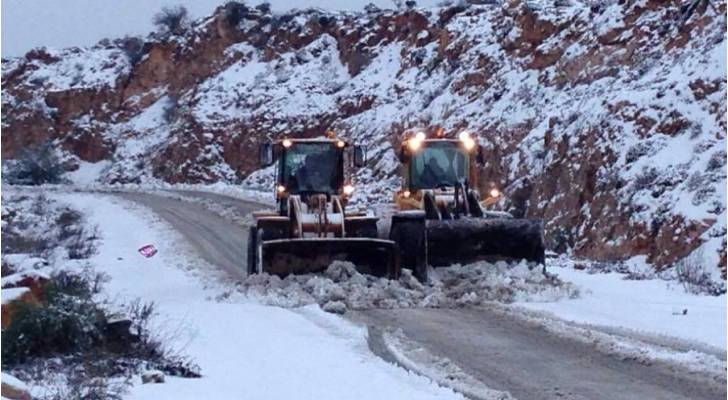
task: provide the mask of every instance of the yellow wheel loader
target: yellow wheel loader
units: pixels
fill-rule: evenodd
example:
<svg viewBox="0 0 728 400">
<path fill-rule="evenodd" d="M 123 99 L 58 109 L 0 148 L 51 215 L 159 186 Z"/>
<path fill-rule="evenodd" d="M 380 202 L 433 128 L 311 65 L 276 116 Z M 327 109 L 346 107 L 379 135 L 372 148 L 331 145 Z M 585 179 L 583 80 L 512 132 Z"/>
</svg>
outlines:
<svg viewBox="0 0 728 400">
<path fill-rule="evenodd" d="M 347 212 L 346 205 L 355 188 L 345 177 L 345 166 L 351 161 L 357 167 L 364 166 L 364 150 L 359 146 L 354 146 L 329 134 L 325 139 L 300 139 L 286 138 L 276 142 L 261 145 L 260 160 L 262 165 L 271 166 L 277 157 L 275 193 L 277 208 L 275 212 L 254 212 L 255 225 L 251 227 L 248 242 L 248 274 L 264 272 L 283 277 L 290 274 L 323 272 L 335 259 L 349 261 L 356 265 L 358 272 L 397 279 L 399 272 L 399 256 L 395 242 L 378 238 L 376 217 L 361 213 Z"/>
<path fill-rule="evenodd" d="M 495 186 L 488 189 L 485 198 L 481 200 L 479 192 L 476 187 L 478 180 L 478 165 L 484 162 L 483 152 L 476 140 L 467 132 L 462 132 L 456 137 L 445 137 L 441 129 L 430 136 L 423 132 L 407 132 L 399 150 L 403 187 L 393 197 L 399 211 L 392 216 L 390 236 L 399 246 L 402 267 L 412 269 L 416 277 L 423 281 L 427 280 L 427 265 L 438 266 L 470 262 L 478 260 L 525 260 L 543 263 L 545 253 L 542 224 L 539 220 L 513 218 L 511 214 L 487 210 L 499 200 L 500 192 Z"/>
</svg>

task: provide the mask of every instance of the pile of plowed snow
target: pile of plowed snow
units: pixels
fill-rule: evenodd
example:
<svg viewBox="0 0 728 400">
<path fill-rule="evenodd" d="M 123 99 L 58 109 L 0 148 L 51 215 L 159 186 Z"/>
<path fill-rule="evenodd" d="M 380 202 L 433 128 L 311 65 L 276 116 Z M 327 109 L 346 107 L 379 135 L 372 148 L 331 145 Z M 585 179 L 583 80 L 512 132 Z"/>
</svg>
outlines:
<svg viewBox="0 0 728 400">
<path fill-rule="evenodd" d="M 508 303 L 516 301 L 554 301 L 565 297 L 572 298 L 579 296 L 576 287 L 545 272 L 541 266 L 530 265 L 525 262 L 510 264 L 500 261 L 495 263 L 479 262 L 463 266 L 459 265 L 431 270 L 429 284 L 421 284 L 406 268 L 397 281 L 360 274 L 352 263 L 335 261 L 323 274 L 291 275 L 283 279 L 267 274 L 257 274 L 247 277 L 241 284 L 240 289 L 242 293 L 265 304 L 286 307 L 293 307 L 316 303 L 328 312 L 343 313 L 348 309 L 389 308 L 409 308 L 420 307 L 445 308 L 478 305 L 493 301 Z"/>
</svg>

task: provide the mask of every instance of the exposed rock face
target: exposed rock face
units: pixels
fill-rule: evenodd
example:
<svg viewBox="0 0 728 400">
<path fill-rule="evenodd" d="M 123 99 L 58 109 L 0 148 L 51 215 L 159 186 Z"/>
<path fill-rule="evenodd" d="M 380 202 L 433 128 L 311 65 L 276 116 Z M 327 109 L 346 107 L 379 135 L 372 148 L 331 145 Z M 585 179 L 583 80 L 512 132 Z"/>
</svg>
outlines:
<svg viewBox="0 0 728 400">
<path fill-rule="evenodd" d="M 41 303 L 28 288 L 23 287 L 19 288 L 5 289 L 4 293 L 11 298 L 7 300 L 4 299 L 1 307 L 2 319 L 2 328 L 4 329 L 10 325 L 20 306 L 24 304 L 40 306 Z"/>
<path fill-rule="evenodd" d="M 711 266 L 725 253 L 726 217 L 725 168 L 726 92 L 726 2 L 635 0 L 586 4 L 576 0 L 559 7 L 521 0 L 500 3 L 400 12 L 371 10 L 357 14 L 302 11 L 280 16 L 245 7 L 232 16 L 229 5 L 196 24 L 184 37 L 148 38 L 137 55 L 122 41 L 104 42 L 90 49 L 36 50 L 21 58 L 3 61 L 3 157 L 13 158 L 20 148 L 55 139 L 69 158 L 90 162 L 112 160 L 99 179 L 105 182 L 145 182 L 155 179 L 171 182 L 240 182 L 257 168 L 257 147 L 262 141 L 284 135 L 311 137 L 331 127 L 351 139 L 369 144 L 370 166 L 356 177 L 361 186 L 372 185 L 358 196 L 388 200 L 393 189 L 375 182 L 390 182 L 397 168 L 392 148 L 403 129 L 444 127 L 448 132 L 467 128 L 478 134 L 489 155 L 479 185 L 497 184 L 505 189 L 504 207 L 516 213 L 545 219 L 549 246 L 560 251 L 571 249 L 578 255 L 607 260 L 646 255 L 647 260 L 663 268 L 699 250 Z"/>
</svg>

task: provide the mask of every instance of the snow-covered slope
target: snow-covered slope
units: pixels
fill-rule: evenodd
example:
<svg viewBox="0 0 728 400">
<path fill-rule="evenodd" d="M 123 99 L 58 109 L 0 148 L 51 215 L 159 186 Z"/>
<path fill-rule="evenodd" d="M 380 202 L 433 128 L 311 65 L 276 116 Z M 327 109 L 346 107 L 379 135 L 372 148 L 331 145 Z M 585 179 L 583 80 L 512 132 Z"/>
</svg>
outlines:
<svg viewBox="0 0 728 400">
<path fill-rule="evenodd" d="M 725 255 L 726 215 L 726 74 L 725 1 L 566 1 L 552 2 L 511 0 L 502 2 L 400 11 L 331 12 L 310 10 L 278 14 L 252 8 L 221 7 L 212 16 L 198 20 L 186 35 L 175 37 L 154 35 L 136 43 L 131 39 L 105 42 L 90 48 L 35 52 L 3 62 L 3 156 L 13 158 L 21 147 L 55 139 L 63 150 L 70 169 L 102 161 L 109 164 L 97 169 L 99 182 L 239 182 L 259 168 L 256 155 L 259 142 L 286 134 L 306 137 L 320 135 L 327 127 L 368 146 L 370 165 L 356 176 L 359 202 L 387 201 L 397 186 L 394 146 L 405 128 L 420 127 L 454 132 L 465 127 L 477 133 L 488 152 L 488 165 L 482 169 L 480 186 L 495 184 L 506 189 L 502 207 L 545 220 L 548 245 L 558 251 L 572 249 L 579 255 L 608 261 L 642 255 L 659 267 L 685 263 L 714 268 Z M 257 173 L 247 184 L 266 183 L 265 173 Z"/>
</svg>

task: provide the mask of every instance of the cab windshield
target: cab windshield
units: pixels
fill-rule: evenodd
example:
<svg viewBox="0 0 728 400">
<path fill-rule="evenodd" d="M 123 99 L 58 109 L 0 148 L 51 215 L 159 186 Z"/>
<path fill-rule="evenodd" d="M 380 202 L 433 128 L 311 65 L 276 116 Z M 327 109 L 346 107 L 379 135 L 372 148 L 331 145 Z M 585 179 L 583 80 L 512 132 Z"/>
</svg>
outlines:
<svg viewBox="0 0 728 400">
<path fill-rule="evenodd" d="M 295 194 L 308 192 L 333 194 L 339 190 L 343 182 L 343 154 L 331 143 L 303 143 L 299 142 L 284 150 L 281 161 L 281 181 L 289 193 Z"/>
<path fill-rule="evenodd" d="M 410 167 L 410 186 L 411 190 L 430 189 L 446 186 L 454 186 L 460 181 L 466 179 L 467 171 L 468 155 L 463 152 L 457 144 L 445 141 L 441 142 L 434 141 L 427 143 L 423 150 L 412 157 Z"/>
</svg>

